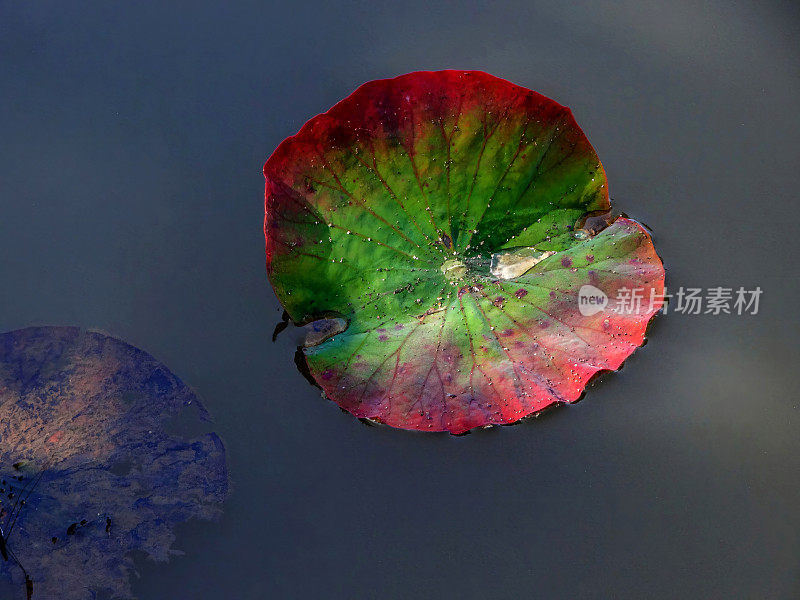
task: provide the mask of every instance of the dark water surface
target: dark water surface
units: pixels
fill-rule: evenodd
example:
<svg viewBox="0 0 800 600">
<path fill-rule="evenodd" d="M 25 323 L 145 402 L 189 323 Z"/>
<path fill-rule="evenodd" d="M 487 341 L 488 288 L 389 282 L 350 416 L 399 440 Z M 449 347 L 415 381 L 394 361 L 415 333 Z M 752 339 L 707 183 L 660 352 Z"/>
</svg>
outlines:
<svg viewBox="0 0 800 600">
<path fill-rule="evenodd" d="M 0 331 L 45 323 L 100 328 L 154 355 L 199 392 L 227 445 L 233 492 L 220 523 L 186 525 L 175 544 L 187 553 L 166 566 L 142 562 L 135 589 L 142 600 L 301 598 L 795 598 L 800 596 L 800 449 L 797 370 L 800 299 L 797 183 L 800 77 L 800 10 L 792 2 L 629 3 L 437 4 L 198 2 L 186 3 L 0 2 Z M 519 425 L 456 438 L 366 427 L 328 402 L 294 370 L 291 335 L 269 340 L 281 312 L 264 276 L 262 163 L 280 141 L 366 80 L 422 69 L 477 67 L 568 104 L 605 164 L 615 205 L 653 227 L 670 286 L 763 288 L 758 316 L 668 315 L 656 321 L 648 345 L 629 360 L 623 372 L 606 377 L 581 402 Z"/>
</svg>

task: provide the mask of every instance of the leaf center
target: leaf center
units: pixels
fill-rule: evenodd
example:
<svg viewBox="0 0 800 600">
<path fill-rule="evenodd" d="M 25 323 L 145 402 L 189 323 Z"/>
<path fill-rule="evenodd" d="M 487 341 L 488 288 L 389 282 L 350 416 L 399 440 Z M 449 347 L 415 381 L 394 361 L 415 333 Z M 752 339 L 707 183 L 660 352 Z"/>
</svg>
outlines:
<svg viewBox="0 0 800 600">
<path fill-rule="evenodd" d="M 467 266 L 461 261 L 457 259 L 449 259 L 444 262 L 441 267 L 441 270 L 446 278 L 451 281 L 459 280 L 463 279 L 467 272 Z"/>
</svg>

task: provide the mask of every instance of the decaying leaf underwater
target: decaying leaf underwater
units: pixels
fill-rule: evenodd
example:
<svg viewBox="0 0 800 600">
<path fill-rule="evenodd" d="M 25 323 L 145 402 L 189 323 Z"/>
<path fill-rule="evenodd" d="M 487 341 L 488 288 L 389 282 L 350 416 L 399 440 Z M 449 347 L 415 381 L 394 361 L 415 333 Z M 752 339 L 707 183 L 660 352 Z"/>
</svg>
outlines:
<svg viewBox="0 0 800 600">
<path fill-rule="evenodd" d="M 192 518 L 210 519 L 219 515 L 229 487 L 224 447 L 218 435 L 208 432 L 208 415 L 192 390 L 153 357 L 136 348 L 104 334 L 71 327 L 34 327 L 0 334 L 0 539 L 0 581 L 9 581 L 14 598 L 41 600 L 88 600 L 102 593 L 117 598 L 132 598 L 129 579 L 134 566 L 132 552 L 136 550 L 157 561 L 168 560 L 174 539 L 173 526 Z"/>
</svg>

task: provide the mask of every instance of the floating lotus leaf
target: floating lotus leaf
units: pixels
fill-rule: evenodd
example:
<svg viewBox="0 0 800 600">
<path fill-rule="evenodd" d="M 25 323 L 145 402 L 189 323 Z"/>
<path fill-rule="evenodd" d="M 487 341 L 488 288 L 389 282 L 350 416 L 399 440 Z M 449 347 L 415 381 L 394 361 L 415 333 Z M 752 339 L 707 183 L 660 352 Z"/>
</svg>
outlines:
<svg viewBox="0 0 800 600">
<path fill-rule="evenodd" d="M 80 600 L 98 597 L 99 592 L 115 598 L 132 598 L 128 576 L 134 565 L 130 552 L 137 550 L 156 560 L 167 560 L 174 537 L 173 526 L 190 518 L 214 518 L 220 511 L 228 486 L 224 447 L 217 435 L 207 432 L 207 414 L 192 391 L 153 357 L 125 343 L 102 334 L 65 327 L 28 328 L 0 335 L 0 477 L 2 481 L 0 516 L 2 561 L 0 567 L 0 597 L 29 598 L 36 600 Z M 185 433 L 196 428 L 201 434 Z"/>
<path fill-rule="evenodd" d="M 475 427 L 514 422 L 557 402 L 575 402 L 593 373 L 615 369 L 641 344 L 649 320 L 660 308 L 665 273 L 646 230 L 632 219 L 610 217 L 606 176 L 596 154 L 568 109 L 543 96 L 482 72 L 445 71 L 416 73 L 366 84 L 283 142 L 266 162 L 265 228 L 268 276 L 282 305 L 297 325 L 325 319 L 345 324 L 324 340 L 317 336 L 303 350 L 308 370 L 328 397 L 355 415 L 401 428 L 461 433 Z M 579 310 L 578 295 L 584 285 L 607 294 L 608 304 L 590 316 Z M 628 289 L 642 306 L 622 306 Z"/>
</svg>

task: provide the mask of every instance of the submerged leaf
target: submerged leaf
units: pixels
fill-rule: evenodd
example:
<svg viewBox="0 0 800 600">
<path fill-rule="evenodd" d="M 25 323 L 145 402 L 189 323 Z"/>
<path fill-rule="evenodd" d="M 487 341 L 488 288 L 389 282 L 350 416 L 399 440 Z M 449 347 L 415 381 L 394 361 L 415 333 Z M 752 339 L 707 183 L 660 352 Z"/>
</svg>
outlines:
<svg viewBox="0 0 800 600">
<path fill-rule="evenodd" d="M 128 578 L 133 566 L 131 551 L 141 551 L 154 560 L 167 560 L 174 537 L 173 526 L 191 518 L 213 518 L 219 514 L 228 486 L 224 447 L 216 434 L 207 433 L 208 415 L 192 391 L 153 357 L 125 343 L 102 334 L 66 327 L 28 328 L 0 335 L 0 471 L 3 493 L 0 505 L 0 525 L 9 556 L 0 563 L 0 578 L 11 580 L 18 598 L 26 598 L 24 572 L 28 572 L 34 600 L 73 600 L 95 598 L 99 592 L 118 598 L 132 598 Z"/>
<path fill-rule="evenodd" d="M 328 397 L 355 415 L 402 428 L 461 433 L 475 427 L 514 422 L 553 403 L 576 401 L 593 373 L 616 368 L 642 342 L 647 323 L 660 308 L 665 273 L 646 230 L 633 220 L 610 217 L 605 173 L 595 153 L 568 109 L 534 92 L 481 72 L 446 71 L 417 73 L 368 83 L 325 113 L 314 118 L 279 146 L 264 166 L 266 181 L 265 228 L 268 276 L 290 318 L 300 324 L 334 316 L 348 323 L 345 330 L 303 351 L 309 371 Z M 603 310 L 587 317 L 578 308 L 578 293 L 587 284 L 611 298 Z M 634 287 L 643 302 L 637 311 L 623 311 L 615 299 Z"/>
</svg>

